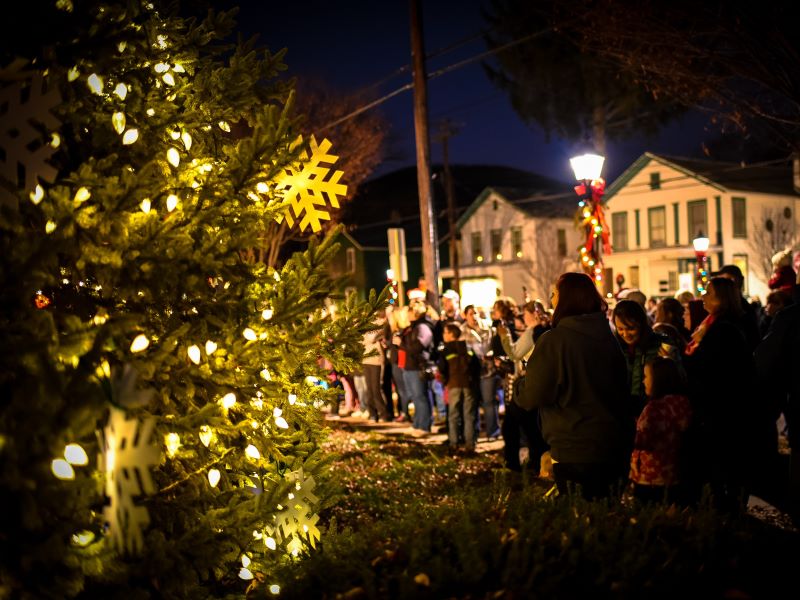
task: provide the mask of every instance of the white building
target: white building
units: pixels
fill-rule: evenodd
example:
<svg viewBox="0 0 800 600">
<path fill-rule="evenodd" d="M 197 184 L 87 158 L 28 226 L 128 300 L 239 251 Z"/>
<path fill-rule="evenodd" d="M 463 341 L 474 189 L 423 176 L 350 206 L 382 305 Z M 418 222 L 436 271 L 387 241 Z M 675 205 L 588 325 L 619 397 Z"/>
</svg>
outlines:
<svg viewBox="0 0 800 600">
<path fill-rule="evenodd" d="M 521 304 L 526 297 L 548 300 L 552 284 L 563 271 L 577 270 L 577 249 L 581 238 L 574 225 L 574 215 L 577 209 L 577 197 L 568 193 L 558 194 L 532 193 L 530 189 L 487 187 L 457 221 L 456 230 L 460 239 L 458 255 L 462 307 L 471 304 L 489 308 L 498 296 L 509 296 Z M 450 267 L 440 272 L 442 278 L 452 278 L 454 274 Z"/>
<path fill-rule="evenodd" d="M 796 245 L 800 239 L 800 201 L 790 165 L 745 167 L 735 164 L 701 160 L 666 157 L 645 153 L 608 187 L 606 193 L 606 218 L 611 227 L 613 253 L 605 257 L 606 276 L 609 280 L 623 274 L 626 287 L 638 287 L 648 295 L 666 295 L 682 288 L 693 289 L 696 259 L 691 241 L 701 233 L 709 238 L 710 272 L 725 264 L 737 264 L 745 275 L 745 293 L 765 298 L 770 270 L 769 258 L 778 250 Z"/>
</svg>

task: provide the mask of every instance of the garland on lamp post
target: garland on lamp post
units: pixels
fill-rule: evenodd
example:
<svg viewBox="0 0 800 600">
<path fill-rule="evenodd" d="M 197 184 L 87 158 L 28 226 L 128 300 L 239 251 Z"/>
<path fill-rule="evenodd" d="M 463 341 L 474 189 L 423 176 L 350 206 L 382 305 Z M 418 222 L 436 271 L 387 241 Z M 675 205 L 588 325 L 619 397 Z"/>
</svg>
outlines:
<svg viewBox="0 0 800 600">
<path fill-rule="evenodd" d="M 698 294 L 704 294 L 707 288 L 709 272 L 708 269 L 708 258 L 707 253 L 709 246 L 709 238 L 704 235 L 701 230 L 692 242 L 696 257 L 696 289 Z"/>
<path fill-rule="evenodd" d="M 602 156 L 591 154 L 585 154 L 570 160 L 576 178 L 580 183 L 573 188 L 579 197 L 578 210 L 576 214 L 576 226 L 584 231 L 584 240 L 579 248 L 581 266 L 586 273 L 591 276 L 599 287 L 603 279 L 603 254 L 611 254 L 610 236 L 604 213 L 603 196 L 605 188 L 605 182 L 600 174 L 604 160 Z"/>
</svg>

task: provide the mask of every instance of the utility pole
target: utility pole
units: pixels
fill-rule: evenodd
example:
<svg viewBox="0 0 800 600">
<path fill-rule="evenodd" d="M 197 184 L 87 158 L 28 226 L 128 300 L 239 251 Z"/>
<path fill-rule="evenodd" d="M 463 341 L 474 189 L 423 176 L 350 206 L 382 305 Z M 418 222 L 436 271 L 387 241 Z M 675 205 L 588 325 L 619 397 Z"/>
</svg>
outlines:
<svg viewBox="0 0 800 600">
<path fill-rule="evenodd" d="M 455 218 L 455 204 L 452 175 L 450 169 L 449 161 L 448 142 L 449 138 L 458 133 L 456 125 L 448 119 L 445 119 L 439 123 L 439 129 L 436 140 L 442 143 L 442 151 L 445 182 L 444 181 L 447 201 L 447 210 L 449 233 L 450 261 L 453 271 L 453 288 L 461 295 L 460 284 L 459 259 L 458 246 L 456 237 Z"/>
<path fill-rule="evenodd" d="M 438 252 L 438 243 L 436 229 L 436 222 L 433 210 L 430 171 L 430 144 L 428 128 L 427 101 L 427 75 L 425 67 L 425 56 L 421 17 L 421 0 L 410 0 L 412 61 L 414 88 L 414 112 L 420 216 L 422 237 L 423 271 L 425 279 L 437 302 L 436 310 L 439 311 Z"/>
</svg>

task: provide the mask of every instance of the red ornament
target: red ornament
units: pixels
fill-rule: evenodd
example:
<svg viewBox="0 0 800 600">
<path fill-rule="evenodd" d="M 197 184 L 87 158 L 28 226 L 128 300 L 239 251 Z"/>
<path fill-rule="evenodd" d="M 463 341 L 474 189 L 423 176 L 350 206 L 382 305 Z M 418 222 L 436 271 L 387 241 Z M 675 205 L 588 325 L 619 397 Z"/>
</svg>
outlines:
<svg viewBox="0 0 800 600">
<path fill-rule="evenodd" d="M 34 298 L 34 303 L 37 309 L 43 309 L 49 306 L 52 302 L 50 298 L 41 293 L 37 293 Z"/>
</svg>

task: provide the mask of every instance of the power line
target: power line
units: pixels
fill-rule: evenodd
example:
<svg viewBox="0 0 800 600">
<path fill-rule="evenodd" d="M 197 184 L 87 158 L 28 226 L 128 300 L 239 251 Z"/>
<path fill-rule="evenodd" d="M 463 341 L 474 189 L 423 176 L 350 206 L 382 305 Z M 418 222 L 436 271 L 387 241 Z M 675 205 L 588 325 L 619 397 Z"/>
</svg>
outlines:
<svg viewBox="0 0 800 600">
<path fill-rule="evenodd" d="M 552 31 L 552 26 L 514 40 L 496 48 L 492 49 L 450 65 L 428 74 L 427 80 L 435 78 L 472 63 L 487 57 L 504 51 L 535 38 L 543 35 Z M 383 103 L 402 92 L 413 88 L 413 83 L 409 83 L 383 96 L 320 128 L 319 131 L 321 132 L 336 126 L 362 113 Z"/>
</svg>

